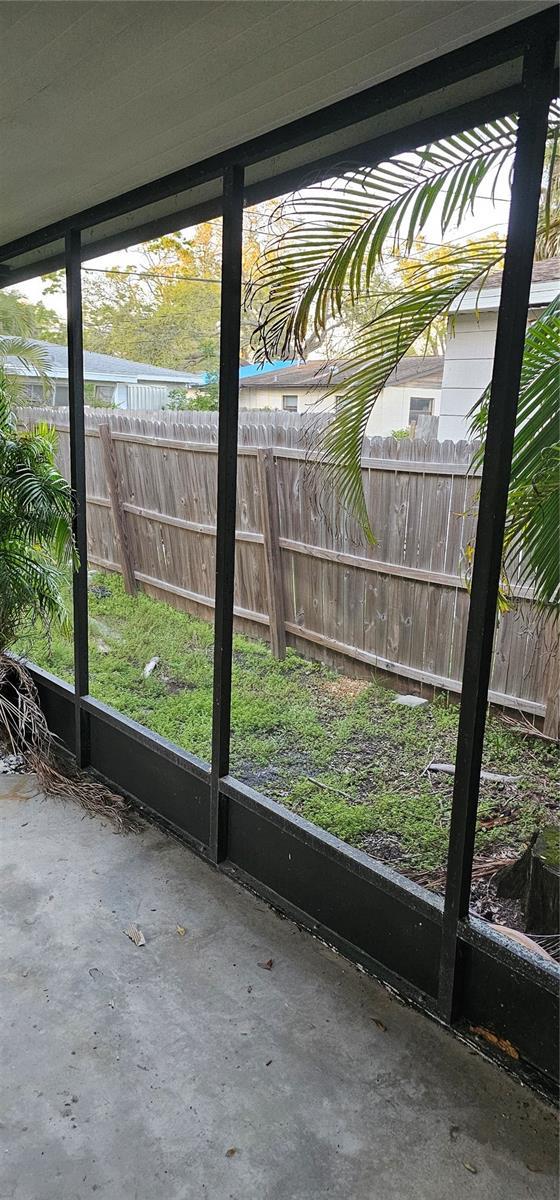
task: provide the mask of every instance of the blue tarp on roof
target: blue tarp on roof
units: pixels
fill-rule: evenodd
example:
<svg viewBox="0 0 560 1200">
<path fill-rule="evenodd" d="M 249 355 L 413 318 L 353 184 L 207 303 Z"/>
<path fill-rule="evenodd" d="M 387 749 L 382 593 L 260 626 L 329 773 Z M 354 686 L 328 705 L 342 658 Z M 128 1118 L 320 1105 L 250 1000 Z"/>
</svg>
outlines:
<svg viewBox="0 0 560 1200">
<path fill-rule="evenodd" d="M 242 379 L 271 372 L 277 371 L 284 368 L 297 365 L 299 360 L 279 360 L 262 364 L 248 364 L 240 368 L 239 373 L 239 378 Z"/>
</svg>

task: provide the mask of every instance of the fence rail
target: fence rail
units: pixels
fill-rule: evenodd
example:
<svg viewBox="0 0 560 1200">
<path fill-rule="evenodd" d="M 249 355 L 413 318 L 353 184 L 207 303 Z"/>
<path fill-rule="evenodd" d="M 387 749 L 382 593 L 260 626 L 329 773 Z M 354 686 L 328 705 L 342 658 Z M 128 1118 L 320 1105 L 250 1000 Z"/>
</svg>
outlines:
<svg viewBox="0 0 560 1200">
<path fill-rule="evenodd" d="M 332 661 L 360 674 L 374 667 L 422 684 L 460 692 L 469 596 L 461 570 L 465 547 L 475 536 L 477 479 L 469 472 L 473 444 L 386 438 L 366 438 L 362 460 L 363 482 L 377 545 L 370 545 L 357 525 L 340 511 L 313 468 L 309 427 L 293 415 L 242 413 L 239 434 L 235 613 L 239 626 L 255 636 L 269 636 L 274 653 L 281 655 L 287 641 L 308 656 Z M 125 415 L 94 410 L 86 418 L 89 559 L 92 565 L 122 573 L 128 592 L 139 586 L 190 611 L 209 616 L 214 607 L 217 457 L 217 423 L 210 414 Z M 517 611 L 505 614 L 498 624 L 495 639 L 490 698 L 497 703 L 543 717 L 555 689 L 551 672 L 556 644 L 554 627 L 532 605 L 530 589 L 517 588 Z M 65 410 L 57 410 L 54 421 L 59 432 L 59 466 L 69 476 L 68 418 Z M 53 418 L 53 410 L 21 409 L 22 423 Z"/>
</svg>

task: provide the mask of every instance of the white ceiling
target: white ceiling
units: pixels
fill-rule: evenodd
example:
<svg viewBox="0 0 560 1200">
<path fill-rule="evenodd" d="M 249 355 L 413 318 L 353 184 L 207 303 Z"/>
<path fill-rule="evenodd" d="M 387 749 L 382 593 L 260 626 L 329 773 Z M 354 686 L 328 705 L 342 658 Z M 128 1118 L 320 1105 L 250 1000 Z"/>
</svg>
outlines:
<svg viewBox="0 0 560 1200">
<path fill-rule="evenodd" d="M 3 0 L 0 8 L 0 243 L 253 137 L 547 7 L 544 0 L 428 0 L 180 0 L 43 1 L 38 3 Z"/>
</svg>

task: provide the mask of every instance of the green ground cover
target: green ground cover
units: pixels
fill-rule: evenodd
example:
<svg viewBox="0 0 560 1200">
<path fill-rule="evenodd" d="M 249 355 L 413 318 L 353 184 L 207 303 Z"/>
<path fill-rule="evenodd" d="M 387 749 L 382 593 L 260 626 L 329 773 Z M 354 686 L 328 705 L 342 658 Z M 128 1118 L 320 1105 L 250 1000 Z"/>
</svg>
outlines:
<svg viewBox="0 0 560 1200">
<path fill-rule="evenodd" d="M 458 708 L 443 696 L 414 710 L 395 703 L 395 693 L 373 676 L 370 682 L 354 680 L 288 650 L 285 661 L 275 662 L 265 644 L 237 635 L 233 643 L 232 774 L 355 846 L 360 846 L 407 873 L 438 870 L 445 865 L 453 778 L 426 772 L 429 761 L 454 761 Z M 119 576 L 98 573 L 90 578 L 90 691 L 98 699 L 208 761 L 211 737 L 213 626 L 140 593 L 135 599 L 124 594 Z M 516 784 L 482 783 L 476 850 L 478 855 L 523 846 L 537 827 L 549 823 L 557 807 L 560 763 L 556 747 L 507 727 L 499 716 L 489 717 L 483 766 L 490 771 L 521 776 Z M 49 640 L 37 630 L 19 645 L 19 651 L 65 680 L 72 680 L 72 640 L 69 631 L 54 630 Z M 157 654 L 159 661 L 149 678 L 143 676 L 144 666 Z"/>
</svg>

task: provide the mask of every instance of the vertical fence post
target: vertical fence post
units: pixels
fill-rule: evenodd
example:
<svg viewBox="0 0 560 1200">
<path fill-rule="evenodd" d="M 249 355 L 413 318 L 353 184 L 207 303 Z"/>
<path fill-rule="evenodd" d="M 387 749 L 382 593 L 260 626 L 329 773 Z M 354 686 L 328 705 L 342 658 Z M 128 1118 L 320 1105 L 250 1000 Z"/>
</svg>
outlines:
<svg viewBox="0 0 560 1200">
<path fill-rule="evenodd" d="M 285 658 L 286 645 L 285 621 L 281 553 L 279 541 L 280 531 L 278 496 L 274 457 L 271 449 L 257 449 L 257 474 L 261 500 L 261 507 L 264 542 L 265 569 L 268 600 L 268 610 L 270 625 L 270 640 L 272 653 L 275 658 L 281 660 Z"/>
<path fill-rule="evenodd" d="M 210 855 L 214 862 L 222 861 L 227 855 L 227 799 L 220 794 L 219 780 L 229 772 L 231 694 L 236 508 L 239 370 L 242 265 L 244 172 L 240 167 L 232 166 L 225 169 L 223 177 L 223 201 L 218 447 L 217 511 L 212 745 L 210 836 Z"/>
<path fill-rule="evenodd" d="M 75 752 L 78 765 L 85 768 L 89 761 L 89 716 L 82 710 L 81 699 L 89 689 L 88 640 L 86 473 L 83 362 L 81 272 L 81 238 L 79 230 L 70 230 L 65 237 L 65 261 L 67 296 L 67 323 L 69 404 L 70 479 L 74 503 L 73 532 L 80 563 L 73 576 L 73 630 L 74 652 L 75 731 Z"/>
<path fill-rule="evenodd" d="M 546 705 L 543 729 L 545 735 L 556 740 L 560 739 L 560 693 L 559 664 L 558 646 L 551 654 L 548 670 L 547 677 Z"/>
<path fill-rule="evenodd" d="M 119 547 L 119 554 L 125 591 L 131 595 L 135 595 L 137 590 L 134 570 L 134 565 L 129 543 L 126 516 L 123 505 L 114 442 L 109 424 L 104 423 L 99 425 L 99 434 L 111 504 L 112 513 Z"/>
<path fill-rule="evenodd" d="M 523 66 L 523 99 L 520 107 L 508 229 L 490 397 L 465 654 L 456 758 L 440 963 L 439 1008 L 444 1020 L 452 1021 L 460 1009 L 462 990 L 462 963 L 459 953 L 459 923 L 468 915 L 480 777 L 503 540 L 524 345 L 550 101 L 554 94 L 554 40 L 541 38 L 526 47 Z"/>
</svg>

